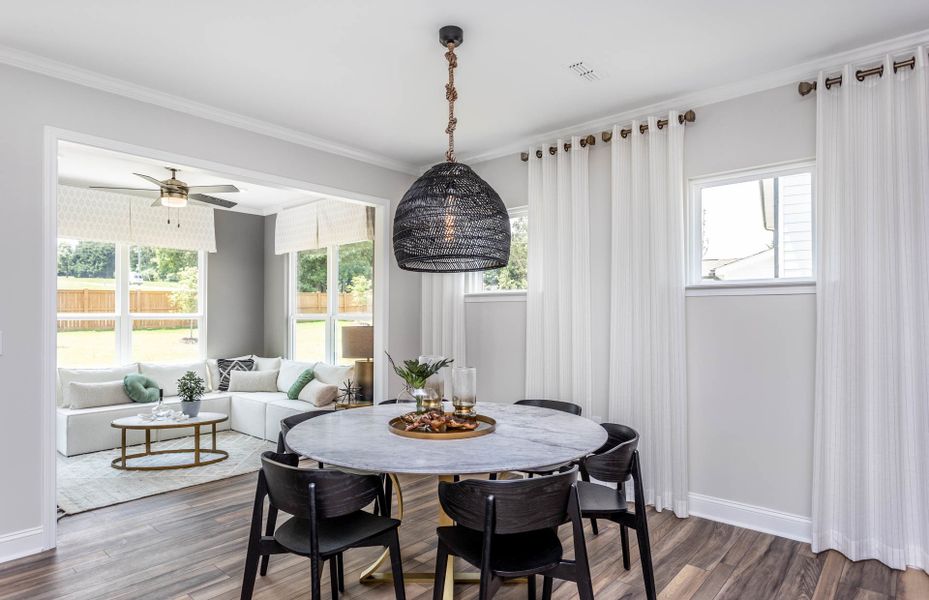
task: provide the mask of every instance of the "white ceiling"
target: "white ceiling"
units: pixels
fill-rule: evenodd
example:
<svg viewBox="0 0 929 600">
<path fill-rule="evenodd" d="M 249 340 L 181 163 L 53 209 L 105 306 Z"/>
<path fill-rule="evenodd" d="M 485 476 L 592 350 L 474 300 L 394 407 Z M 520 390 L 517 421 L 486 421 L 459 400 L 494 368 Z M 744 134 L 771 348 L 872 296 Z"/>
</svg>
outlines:
<svg viewBox="0 0 929 600">
<path fill-rule="evenodd" d="M 339 1 L 165 0 L 155 3 L 97 0 L 70 2 L 47 0 L 0 1 L 0 44 L 66 63 L 417 166 L 440 161 L 444 150 L 446 64 L 436 37 L 439 26 L 456 23 L 464 28 L 465 42 L 459 52 L 458 155 L 473 155 L 551 130 L 696 91 L 719 86 L 929 27 L 929 2 L 922 0 L 637 1 L 479 0 L 452 3 L 433 0 L 345 0 Z M 601 81 L 585 82 L 567 68 L 581 59 L 602 73 Z"/>
<path fill-rule="evenodd" d="M 176 177 L 189 185 L 204 185 L 231 184 L 240 189 L 238 193 L 209 194 L 239 203 L 232 211 L 266 215 L 283 208 L 307 203 L 325 197 L 308 191 L 264 185 L 238 180 L 220 173 L 181 164 L 167 164 L 162 161 L 69 142 L 60 142 L 58 153 L 58 175 L 60 183 L 79 187 L 100 186 L 122 186 L 134 188 L 149 188 L 155 191 L 155 186 L 132 173 L 140 173 L 162 180 L 171 176 L 165 167 L 170 166 L 180 170 Z"/>
</svg>

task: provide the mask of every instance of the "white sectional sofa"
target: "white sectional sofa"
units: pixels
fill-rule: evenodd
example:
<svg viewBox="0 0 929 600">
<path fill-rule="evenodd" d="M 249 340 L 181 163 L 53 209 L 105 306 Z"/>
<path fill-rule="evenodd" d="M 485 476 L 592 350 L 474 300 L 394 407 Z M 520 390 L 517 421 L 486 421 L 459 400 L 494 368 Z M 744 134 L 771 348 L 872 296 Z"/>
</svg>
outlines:
<svg viewBox="0 0 929 600">
<path fill-rule="evenodd" d="M 215 361 L 199 361 L 195 363 L 172 365 L 159 365 L 139 363 L 108 369 L 59 369 L 57 423 L 57 451 L 66 456 L 117 448 L 120 444 L 120 431 L 109 426 L 112 420 L 150 411 L 152 405 L 130 402 L 85 408 L 72 408 L 68 399 L 68 386 L 73 382 L 79 383 L 106 382 L 120 380 L 128 373 L 138 372 L 154 380 L 164 391 L 166 405 L 179 404 L 180 400 L 176 393 L 176 379 L 189 369 L 202 374 L 209 390 L 202 398 L 201 411 L 226 413 L 230 418 L 217 427 L 221 430 L 230 429 L 271 441 L 276 441 L 283 418 L 299 413 L 333 407 L 332 403 L 322 408 L 302 400 L 291 400 L 282 388 L 289 387 L 290 379 L 281 379 L 277 391 L 244 392 L 232 391 L 215 391 L 218 385 Z M 324 383 L 341 386 L 344 381 L 352 377 L 352 367 L 337 367 L 320 363 L 297 363 L 285 361 L 285 369 L 289 363 L 291 373 L 301 371 L 300 367 L 315 368 L 317 378 Z M 192 429 L 183 428 L 153 432 L 153 441 L 192 435 Z M 276 364 L 280 368 L 281 359 L 266 359 L 255 357 L 256 365 L 260 370 L 268 370 Z M 127 441 L 132 444 L 144 442 L 144 432 L 129 431 Z"/>
</svg>

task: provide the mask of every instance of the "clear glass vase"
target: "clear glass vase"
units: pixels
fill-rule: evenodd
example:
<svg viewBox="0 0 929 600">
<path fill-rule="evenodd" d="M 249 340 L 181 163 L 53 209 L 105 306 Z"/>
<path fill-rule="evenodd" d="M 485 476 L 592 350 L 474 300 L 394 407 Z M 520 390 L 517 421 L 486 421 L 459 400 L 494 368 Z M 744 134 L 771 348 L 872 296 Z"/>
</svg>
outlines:
<svg viewBox="0 0 929 600">
<path fill-rule="evenodd" d="M 416 413 L 424 413 L 433 410 L 437 410 L 441 412 L 443 409 L 442 402 L 436 393 L 434 389 L 428 387 L 418 388 L 414 388 L 406 387 L 398 396 L 398 400 L 403 401 L 412 401 L 416 403 Z"/>
<path fill-rule="evenodd" d="M 452 403 L 454 407 L 454 415 L 459 418 L 472 419 L 477 416 L 475 406 L 477 402 L 476 397 L 476 368 L 456 367 L 452 371 L 452 386 L 453 390 Z"/>
</svg>

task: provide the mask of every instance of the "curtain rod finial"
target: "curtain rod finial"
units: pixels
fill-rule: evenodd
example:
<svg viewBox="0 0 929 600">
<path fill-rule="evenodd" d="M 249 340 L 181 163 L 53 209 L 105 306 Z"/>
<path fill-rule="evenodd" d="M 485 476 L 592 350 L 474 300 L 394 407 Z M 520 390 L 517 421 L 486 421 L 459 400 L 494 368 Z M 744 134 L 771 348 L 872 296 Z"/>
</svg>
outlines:
<svg viewBox="0 0 929 600">
<path fill-rule="evenodd" d="M 529 158 L 529 156 L 527 152 L 524 152 L 520 154 L 520 160 L 524 162 L 528 162 Z"/>
<path fill-rule="evenodd" d="M 695 111 L 691 109 L 692 110 L 687 110 L 683 115 L 683 121 L 686 122 L 691 123 L 695 122 Z"/>
<path fill-rule="evenodd" d="M 814 80 L 814 82 L 801 81 L 798 86 L 798 91 L 801 96 L 805 96 L 809 94 L 817 88 L 817 84 Z"/>
</svg>

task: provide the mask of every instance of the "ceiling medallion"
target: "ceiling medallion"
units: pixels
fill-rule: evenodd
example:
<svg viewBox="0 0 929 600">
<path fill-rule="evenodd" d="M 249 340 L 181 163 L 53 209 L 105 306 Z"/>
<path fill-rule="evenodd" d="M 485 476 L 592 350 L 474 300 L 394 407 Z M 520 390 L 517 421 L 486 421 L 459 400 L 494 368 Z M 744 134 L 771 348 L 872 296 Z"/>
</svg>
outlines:
<svg viewBox="0 0 929 600">
<path fill-rule="evenodd" d="M 448 81 L 445 94 L 449 105 L 447 131 L 449 142 L 445 162 L 433 166 L 414 182 L 397 207 L 393 227 L 394 254 L 401 269 L 412 271 L 441 273 L 479 271 L 503 267 L 508 263 L 510 247 L 510 224 L 508 212 L 498 194 L 467 165 L 456 162 L 454 151 L 454 133 L 457 123 L 453 107 L 458 94 L 454 84 L 454 69 L 458 66 L 455 50 L 463 41 L 463 30 L 455 25 L 440 28 L 439 37 L 441 45 L 447 49 L 445 56 L 448 62 Z"/>
</svg>

